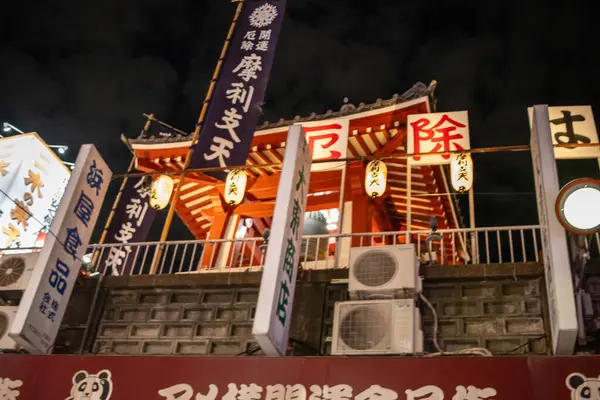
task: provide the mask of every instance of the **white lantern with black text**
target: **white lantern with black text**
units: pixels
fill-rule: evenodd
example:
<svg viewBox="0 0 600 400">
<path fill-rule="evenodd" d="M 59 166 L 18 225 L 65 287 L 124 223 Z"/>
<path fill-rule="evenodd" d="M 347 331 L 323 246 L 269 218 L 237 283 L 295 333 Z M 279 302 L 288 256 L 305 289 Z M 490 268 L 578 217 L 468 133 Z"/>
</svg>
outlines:
<svg viewBox="0 0 600 400">
<path fill-rule="evenodd" d="M 168 205 L 173 191 L 174 185 L 173 179 L 170 177 L 165 175 L 161 175 L 154 180 L 151 187 L 150 206 L 157 210 L 163 209 Z"/>
<path fill-rule="evenodd" d="M 451 173 L 451 182 L 454 189 L 459 193 L 464 193 L 471 189 L 473 182 L 473 164 L 472 159 L 469 153 L 462 152 L 452 154 L 452 157 L 450 165 Z"/>
<path fill-rule="evenodd" d="M 365 189 L 370 198 L 374 198 L 382 196 L 386 189 L 387 175 L 387 168 L 386 164 L 382 161 L 378 160 L 373 160 L 367 164 L 365 176 Z"/>
<path fill-rule="evenodd" d="M 238 205 L 243 201 L 245 193 L 247 182 L 247 176 L 246 172 L 240 169 L 234 169 L 228 173 L 226 180 L 225 190 L 224 194 L 226 202 L 230 205 Z"/>
</svg>

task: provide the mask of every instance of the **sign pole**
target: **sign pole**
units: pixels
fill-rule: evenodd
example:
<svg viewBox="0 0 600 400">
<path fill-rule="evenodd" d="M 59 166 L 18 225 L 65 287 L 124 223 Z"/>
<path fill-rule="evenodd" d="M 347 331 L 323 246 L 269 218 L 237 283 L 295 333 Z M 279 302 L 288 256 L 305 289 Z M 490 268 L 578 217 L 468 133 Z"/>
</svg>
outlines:
<svg viewBox="0 0 600 400">
<path fill-rule="evenodd" d="M 412 224 L 411 209 L 412 184 L 412 166 L 407 158 L 406 183 L 407 183 L 406 200 L 407 207 L 406 228 L 406 244 L 409 244 L 411 241 L 411 232 L 410 234 Z"/>
<path fill-rule="evenodd" d="M 475 211 L 474 188 L 473 185 L 468 193 L 469 209 L 469 214 L 470 214 L 469 218 L 470 228 L 474 230 L 476 228 Z M 473 231 L 471 234 L 471 255 L 473 264 L 479 264 L 479 253 L 477 245 L 477 239 L 476 241 L 477 232 Z"/>
<path fill-rule="evenodd" d="M 123 180 L 106 222 L 100 239 L 98 245 L 104 244 L 114 216 L 122 198 L 122 196 L 129 178 L 126 176 Z M 153 119 L 154 115 L 152 114 L 147 116 L 147 121 L 144 126 L 143 131 L 145 132 L 149 129 Z M 97 263 L 100 252 L 100 250 L 95 250 L 91 268 L 95 268 Z M 132 172 L 135 165 L 136 157 L 134 153 L 127 172 L 128 174 Z"/>
<path fill-rule="evenodd" d="M 312 159 L 305 137 L 302 126 L 292 125 L 288 131 L 284 160 L 278 187 L 271 233 L 262 274 L 252 333 L 264 353 L 269 356 L 286 356 L 292 316 L 296 282 L 301 256 L 300 252 L 310 178 Z"/>
<path fill-rule="evenodd" d="M 344 220 L 343 216 L 344 212 L 344 200 L 345 188 L 346 174 L 347 164 L 345 161 L 344 164 L 341 175 L 339 204 L 338 233 L 339 235 L 336 241 L 335 250 L 334 267 L 338 268 L 339 264 L 340 252 L 341 248 L 340 241 L 342 240 L 341 236 L 343 233 L 343 226 Z"/>
<path fill-rule="evenodd" d="M 568 355 L 572 354 L 577 339 L 578 325 L 572 276 L 566 234 L 555 213 L 555 203 L 560 189 L 559 184 L 556 159 L 553 146 L 547 105 L 535 105 L 531 110 L 532 119 L 531 130 L 531 151 L 542 246 L 543 262 L 545 273 L 549 318 L 551 327 L 552 345 L 554 355 Z"/>
<path fill-rule="evenodd" d="M 165 223 L 160 238 L 160 243 L 167 240 L 168 235 L 176 209 L 177 202 L 184 179 L 186 171 L 190 165 L 192 157 L 191 157 L 199 137 L 200 131 L 203 125 L 216 83 L 220 73 L 234 31 L 240 14 L 243 8 L 244 0 L 231 1 L 238 3 L 236 11 L 225 41 L 206 95 L 198 120 L 196 124 L 192 139 L 192 144 L 188 150 L 183 169 L 179 177 L 172 199 Z M 158 247 L 156 251 L 150 274 L 156 274 L 158 267 L 160 258 L 162 254 L 162 247 Z"/>
</svg>

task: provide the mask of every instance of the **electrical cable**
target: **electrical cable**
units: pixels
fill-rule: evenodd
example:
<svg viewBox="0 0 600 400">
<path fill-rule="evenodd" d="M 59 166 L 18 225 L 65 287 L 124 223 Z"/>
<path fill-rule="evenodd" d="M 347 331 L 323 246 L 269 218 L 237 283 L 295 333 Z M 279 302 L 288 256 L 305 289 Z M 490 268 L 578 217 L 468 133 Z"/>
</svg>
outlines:
<svg viewBox="0 0 600 400">
<path fill-rule="evenodd" d="M 484 195 L 501 196 L 530 195 L 536 195 L 536 192 L 474 192 L 473 195 Z M 416 193 L 412 192 L 411 195 L 413 197 L 418 197 L 441 196 L 456 196 L 467 195 L 469 192 L 461 193 L 454 192 L 442 193 Z"/>
<path fill-rule="evenodd" d="M 249 356 L 255 353 L 260 350 L 260 346 L 256 345 L 258 346 L 254 346 L 247 350 L 239 353 L 238 352 L 237 356 L 241 356 L 245 355 Z"/>
<path fill-rule="evenodd" d="M 421 293 L 419 295 L 420 299 L 426 304 L 433 314 L 434 322 L 433 342 L 435 347 L 438 352 L 436 353 L 431 353 L 424 355 L 427 357 L 439 356 L 456 355 L 467 355 L 488 356 L 492 356 L 492 353 L 488 350 L 484 348 L 473 348 L 465 349 L 457 351 L 447 352 L 443 351 L 439 344 L 438 339 L 438 316 L 436 310 L 426 297 Z"/>
<path fill-rule="evenodd" d="M 519 346 L 518 346 L 511 350 L 500 355 L 509 355 L 514 352 L 536 341 L 548 337 L 545 334 L 538 337 L 533 338 L 529 340 L 525 343 Z"/>
<path fill-rule="evenodd" d="M 25 212 L 39 224 L 42 226 L 42 229 L 47 229 L 50 234 L 55 238 L 60 245 L 64 247 L 64 242 L 61 241 L 56 234 L 52 231 L 48 225 L 43 223 L 34 216 L 29 210 L 25 208 L 20 205 L 5 192 L 1 189 L 0 188 L 0 193 L 2 194 L 8 199 L 16 205 L 17 207 Z M 83 260 L 75 255 L 73 256 L 79 261 L 83 263 Z M 10 249 L 3 249 L 6 250 L 12 250 Z"/>
</svg>

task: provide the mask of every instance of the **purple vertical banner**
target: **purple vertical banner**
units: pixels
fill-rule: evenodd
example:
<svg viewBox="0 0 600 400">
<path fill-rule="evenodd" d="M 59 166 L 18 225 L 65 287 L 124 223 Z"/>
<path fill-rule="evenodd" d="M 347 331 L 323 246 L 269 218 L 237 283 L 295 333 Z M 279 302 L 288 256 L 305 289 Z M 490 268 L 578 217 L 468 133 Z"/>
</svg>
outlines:
<svg viewBox="0 0 600 400">
<path fill-rule="evenodd" d="M 190 168 L 223 167 L 237 165 L 245 165 L 255 130 L 259 120 L 266 89 L 275 54 L 276 44 L 283 23 L 286 0 L 246 0 L 241 13 L 219 76 L 198 141 L 191 160 Z M 224 181 L 226 173 L 220 171 L 209 174 Z"/>
<path fill-rule="evenodd" d="M 157 212 L 149 205 L 151 177 L 137 177 L 128 179 L 119 204 L 116 210 L 104 243 L 122 243 L 124 246 L 107 247 L 103 248 L 98 266 L 98 271 L 103 274 L 112 275 L 131 275 L 137 255 L 137 265 L 143 257 L 144 249 L 128 246 L 127 244 L 145 241 Z"/>
</svg>

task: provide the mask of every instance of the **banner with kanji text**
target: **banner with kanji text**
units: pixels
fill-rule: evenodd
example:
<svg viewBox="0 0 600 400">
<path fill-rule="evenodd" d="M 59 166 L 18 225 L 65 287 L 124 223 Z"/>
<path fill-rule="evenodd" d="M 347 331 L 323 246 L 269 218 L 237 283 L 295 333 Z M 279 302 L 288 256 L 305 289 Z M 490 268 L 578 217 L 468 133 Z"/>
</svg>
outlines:
<svg viewBox="0 0 600 400">
<path fill-rule="evenodd" d="M 219 77 L 215 87 L 203 126 L 191 160 L 191 168 L 222 167 L 245 164 L 248 156 L 253 136 L 261 114 L 261 108 L 275 54 L 275 50 L 284 15 L 286 0 L 246 0 L 239 18 Z M 226 172 L 210 172 L 213 177 L 224 179 Z"/>
</svg>

